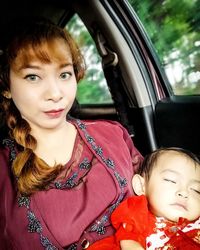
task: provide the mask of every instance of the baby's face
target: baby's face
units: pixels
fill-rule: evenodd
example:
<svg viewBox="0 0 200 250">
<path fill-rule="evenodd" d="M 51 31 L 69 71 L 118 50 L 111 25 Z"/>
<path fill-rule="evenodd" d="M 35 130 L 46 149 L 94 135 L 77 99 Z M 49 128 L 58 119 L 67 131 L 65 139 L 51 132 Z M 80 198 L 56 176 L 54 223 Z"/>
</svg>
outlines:
<svg viewBox="0 0 200 250">
<path fill-rule="evenodd" d="M 177 221 L 179 217 L 185 218 L 191 221 L 198 218 L 200 215 L 200 166 L 195 164 L 189 159 L 181 155 L 177 152 L 169 151 L 160 156 L 153 170 L 150 178 L 148 182 L 145 187 L 147 197 L 150 205 L 150 209 L 156 216 L 163 217 L 171 221 Z"/>
</svg>

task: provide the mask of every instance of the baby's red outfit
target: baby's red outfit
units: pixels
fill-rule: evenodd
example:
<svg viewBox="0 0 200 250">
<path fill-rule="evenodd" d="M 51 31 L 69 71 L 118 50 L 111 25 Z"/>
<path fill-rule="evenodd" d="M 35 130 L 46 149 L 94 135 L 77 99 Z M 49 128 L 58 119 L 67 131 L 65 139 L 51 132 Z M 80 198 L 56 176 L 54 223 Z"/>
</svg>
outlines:
<svg viewBox="0 0 200 250">
<path fill-rule="evenodd" d="M 167 221 L 162 217 L 157 218 L 148 210 L 148 206 L 146 198 L 143 194 L 142 196 L 137 196 L 131 197 L 126 200 L 120 204 L 118 208 L 114 211 L 111 217 L 112 223 L 116 230 L 115 235 L 104 239 L 97 242 L 90 247 L 89 250 L 120 250 L 120 240 L 133 240 L 139 242 L 145 249 L 152 250 L 166 250 L 164 249 L 176 250 L 180 249 L 189 250 L 193 249 L 194 250 L 200 249 L 200 217 L 196 221 L 190 222 L 186 219 L 180 218 L 177 223 Z"/>
</svg>

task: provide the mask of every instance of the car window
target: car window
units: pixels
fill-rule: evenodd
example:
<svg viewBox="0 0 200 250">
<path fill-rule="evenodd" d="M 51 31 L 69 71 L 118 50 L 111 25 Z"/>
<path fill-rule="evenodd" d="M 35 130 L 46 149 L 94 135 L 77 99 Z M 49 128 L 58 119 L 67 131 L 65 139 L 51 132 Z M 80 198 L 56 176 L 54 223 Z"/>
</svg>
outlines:
<svg viewBox="0 0 200 250">
<path fill-rule="evenodd" d="M 84 56 L 87 70 L 84 79 L 79 82 L 78 87 L 77 95 L 77 99 L 80 104 L 102 104 L 113 103 L 107 84 L 103 71 L 101 62 L 101 58 L 99 55 L 94 42 L 87 29 L 77 14 L 75 14 L 66 25 L 66 29 L 68 30 L 79 46 L 83 55 Z"/>
<path fill-rule="evenodd" d="M 181 0 L 142 0 L 129 0 L 130 3 L 142 22 L 156 50 L 169 81 L 175 95 L 200 95 L 200 34 L 199 30 L 200 24 L 199 7 L 198 5 L 199 1 L 189 0 L 179 1 Z"/>
</svg>

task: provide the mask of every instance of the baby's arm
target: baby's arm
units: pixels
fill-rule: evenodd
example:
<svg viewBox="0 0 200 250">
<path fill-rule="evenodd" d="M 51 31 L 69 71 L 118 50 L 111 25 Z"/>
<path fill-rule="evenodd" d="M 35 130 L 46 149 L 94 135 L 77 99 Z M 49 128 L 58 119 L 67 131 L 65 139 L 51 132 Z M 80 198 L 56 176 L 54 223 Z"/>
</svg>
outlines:
<svg viewBox="0 0 200 250">
<path fill-rule="evenodd" d="M 124 240 L 120 241 L 120 246 L 121 250 L 144 250 L 144 249 L 138 242 L 131 240 Z"/>
</svg>

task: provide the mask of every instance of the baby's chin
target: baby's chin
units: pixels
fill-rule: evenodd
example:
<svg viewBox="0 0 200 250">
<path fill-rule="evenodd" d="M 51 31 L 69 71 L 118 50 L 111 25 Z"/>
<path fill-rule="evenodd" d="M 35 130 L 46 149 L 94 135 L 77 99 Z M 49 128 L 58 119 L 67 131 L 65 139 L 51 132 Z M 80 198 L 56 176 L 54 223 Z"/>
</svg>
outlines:
<svg viewBox="0 0 200 250">
<path fill-rule="evenodd" d="M 188 221 L 193 221 L 197 219 L 198 219 L 198 217 L 196 218 L 189 216 L 183 213 L 179 213 L 175 215 L 175 212 L 174 215 L 170 216 L 169 214 L 169 216 L 165 216 L 165 218 L 169 221 L 174 222 L 178 222 L 183 219 L 186 219 Z"/>
<path fill-rule="evenodd" d="M 158 218 L 163 218 L 168 221 L 173 222 L 178 222 L 180 218 L 186 219 L 187 221 L 191 221 L 191 222 L 199 218 L 200 216 L 191 215 L 193 214 L 187 210 L 186 209 L 179 206 L 175 206 L 171 207 L 171 206 L 169 207 L 165 207 L 162 211 L 161 209 L 156 211 L 150 211 Z"/>
<path fill-rule="evenodd" d="M 178 222 L 180 217 L 161 217 L 159 218 L 163 218 L 168 221 L 174 223 Z"/>
<path fill-rule="evenodd" d="M 171 211 L 171 214 L 169 211 L 169 213 L 164 215 L 163 213 L 162 215 L 160 214 L 161 215 L 156 217 L 161 217 L 170 222 L 174 222 L 175 223 L 179 221 L 181 217 L 182 218 L 186 219 L 190 221 L 191 221 L 186 214 L 179 211 Z"/>
</svg>

